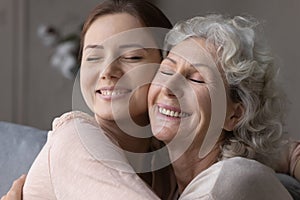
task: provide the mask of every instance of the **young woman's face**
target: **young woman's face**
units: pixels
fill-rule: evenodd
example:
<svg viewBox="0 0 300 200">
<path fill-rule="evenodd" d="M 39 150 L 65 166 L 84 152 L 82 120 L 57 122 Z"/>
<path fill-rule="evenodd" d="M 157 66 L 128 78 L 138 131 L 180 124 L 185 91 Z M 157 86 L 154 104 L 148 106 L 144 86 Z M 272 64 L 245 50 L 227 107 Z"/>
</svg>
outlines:
<svg viewBox="0 0 300 200">
<path fill-rule="evenodd" d="M 186 138 L 189 134 L 194 133 L 193 137 L 196 137 L 198 145 L 202 142 L 209 128 L 212 117 L 212 105 L 216 103 L 222 109 L 217 109 L 219 115 L 226 113 L 226 95 L 223 80 L 219 73 L 213 58 L 210 53 L 206 50 L 205 41 L 199 38 L 188 39 L 175 46 L 164 60 L 163 60 L 150 88 L 148 96 L 149 113 L 152 130 L 155 137 L 167 143 L 171 142 L 178 132 L 180 138 Z M 219 105 L 219 102 L 223 103 L 223 106 Z"/>
<path fill-rule="evenodd" d="M 157 68 L 157 64 L 161 61 L 160 53 L 157 49 L 143 48 L 153 41 L 145 34 L 136 34 L 130 31 L 143 26 L 138 19 L 126 13 L 120 13 L 118 14 L 112 14 L 101 16 L 92 23 L 85 36 L 82 58 L 80 77 L 81 87 L 84 98 L 90 108 L 96 114 L 96 118 L 107 120 L 114 120 L 128 117 L 128 104 L 130 116 L 136 123 L 143 125 L 148 123 L 147 110 L 147 96 L 149 84 L 140 85 L 142 81 L 149 83 L 153 77 Z M 154 65 L 152 69 L 151 64 Z"/>
</svg>

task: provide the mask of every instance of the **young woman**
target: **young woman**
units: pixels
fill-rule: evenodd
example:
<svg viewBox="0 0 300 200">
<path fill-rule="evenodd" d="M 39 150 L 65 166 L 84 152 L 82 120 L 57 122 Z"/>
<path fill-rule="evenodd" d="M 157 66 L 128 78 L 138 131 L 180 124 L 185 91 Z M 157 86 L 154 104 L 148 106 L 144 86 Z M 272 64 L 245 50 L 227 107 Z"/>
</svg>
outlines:
<svg viewBox="0 0 300 200">
<path fill-rule="evenodd" d="M 162 58 L 162 53 L 159 46 L 163 41 L 164 35 L 159 41 L 157 32 L 145 27 L 171 28 L 171 24 L 162 12 L 151 4 L 145 1 L 135 0 L 113 0 L 100 3 L 89 15 L 82 30 L 80 84 L 84 99 L 94 114 L 94 118 L 81 112 L 71 112 L 65 114 L 53 122 L 53 130 L 49 132 L 47 142 L 33 164 L 27 176 L 23 191 L 23 199 L 115 199 L 123 197 L 130 199 L 171 199 L 176 190 L 176 182 L 171 167 L 153 167 L 159 158 L 143 156 L 152 151 L 161 144 L 144 131 L 150 133 L 147 106 L 147 96 L 149 85 Z M 120 124 L 128 124 L 132 120 L 137 127 L 134 131 L 131 126 L 120 126 Z M 123 155 L 124 151 L 134 156 Z M 139 172 L 138 177 L 134 172 Z"/>
</svg>

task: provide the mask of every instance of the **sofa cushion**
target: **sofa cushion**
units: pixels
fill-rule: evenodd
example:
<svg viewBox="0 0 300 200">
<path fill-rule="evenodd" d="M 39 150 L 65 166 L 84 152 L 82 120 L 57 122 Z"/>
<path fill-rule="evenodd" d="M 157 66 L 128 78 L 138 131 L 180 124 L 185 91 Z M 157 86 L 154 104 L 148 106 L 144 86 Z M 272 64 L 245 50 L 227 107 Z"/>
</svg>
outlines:
<svg viewBox="0 0 300 200">
<path fill-rule="evenodd" d="M 286 188 L 292 196 L 294 200 L 300 200 L 300 182 L 298 181 L 294 178 L 285 174 L 283 174 L 277 173 L 276 175 L 281 182 Z"/>
<path fill-rule="evenodd" d="M 7 192 L 11 185 L 13 181 L 21 175 L 25 173 L 26 175 L 35 158 L 45 143 L 47 138 L 47 131 L 41 130 L 31 127 L 5 122 L 0 122 L 0 197 Z"/>
</svg>

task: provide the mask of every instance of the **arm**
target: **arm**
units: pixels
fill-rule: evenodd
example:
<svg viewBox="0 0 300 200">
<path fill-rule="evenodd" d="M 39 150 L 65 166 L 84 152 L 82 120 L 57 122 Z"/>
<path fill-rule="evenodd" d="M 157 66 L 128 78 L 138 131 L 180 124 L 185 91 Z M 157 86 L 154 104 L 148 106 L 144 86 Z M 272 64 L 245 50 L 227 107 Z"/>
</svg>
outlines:
<svg viewBox="0 0 300 200">
<path fill-rule="evenodd" d="M 299 162 L 297 162 L 294 174 L 295 174 L 295 178 L 299 181 L 300 181 L 300 160 L 297 161 Z"/>
<path fill-rule="evenodd" d="M 52 200 L 60 200 L 87 199 L 91 200 L 102 199 L 110 200 L 123 198 L 134 199 L 159 199 L 135 173 L 130 173 L 118 170 L 113 166 L 109 165 L 109 163 L 115 154 L 115 146 L 110 143 L 100 141 L 103 139 L 101 130 L 96 122 L 81 114 L 73 112 L 64 115 L 53 122 L 53 130 L 48 135 L 48 139 L 46 144 L 35 161 L 28 174 L 26 182 L 23 191 L 23 200 L 45 199 Z M 115 164 L 123 163 L 123 161 L 113 163 Z M 123 154 L 116 154 L 118 158 Z M 106 155 L 107 160 L 100 158 L 105 158 Z"/>
<path fill-rule="evenodd" d="M 125 171 L 121 171 L 112 166 L 109 162 L 117 152 L 114 151 L 115 146 L 110 143 L 102 142 L 103 137 L 101 131 L 98 126 L 83 117 L 78 116 L 74 116 L 65 123 L 56 122 L 59 124 L 52 133 L 50 138 L 51 144 L 47 153 L 48 163 L 48 169 L 50 178 L 51 186 L 55 199 L 73 200 L 74 199 L 87 199 L 91 200 L 96 199 L 119 199 L 125 197 L 129 199 L 159 199 L 135 173 L 129 173 Z M 107 160 L 101 159 L 103 155 L 108 155 Z"/>
<path fill-rule="evenodd" d="M 292 165 L 296 166 L 294 167 L 295 168 L 291 170 L 293 170 L 293 174 L 295 178 L 299 181 L 300 181 L 300 142 L 299 142 L 292 153 Z"/>
<path fill-rule="evenodd" d="M 290 137 L 285 145 L 281 150 L 277 160 L 274 161 L 274 166 L 272 166 L 277 173 L 281 173 L 288 174 L 293 177 L 300 181 L 300 141 L 292 140 Z"/>
<path fill-rule="evenodd" d="M 300 140 L 290 140 L 290 142 L 288 144 L 288 153 L 285 154 L 285 158 L 283 159 L 287 160 L 288 170 L 287 174 L 288 173 L 292 176 L 296 178 L 299 182 L 300 180 Z"/>
<path fill-rule="evenodd" d="M 26 177 L 27 176 L 23 175 L 22 176 L 15 180 L 12 186 L 6 195 L 1 198 L 1 200 L 22 200 L 22 190 Z"/>
</svg>

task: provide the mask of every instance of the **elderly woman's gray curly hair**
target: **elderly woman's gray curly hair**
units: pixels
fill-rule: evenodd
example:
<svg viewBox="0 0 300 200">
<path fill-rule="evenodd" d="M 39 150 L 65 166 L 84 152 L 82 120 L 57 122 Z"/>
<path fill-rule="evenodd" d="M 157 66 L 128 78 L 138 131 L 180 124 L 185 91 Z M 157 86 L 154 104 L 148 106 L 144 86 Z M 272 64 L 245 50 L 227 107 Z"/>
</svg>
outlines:
<svg viewBox="0 0 300 200">
<path fill-rule="evenodd" d="M 232 132 L 226 132 L 225 141 L 222 146 L 222 152 L 221 159 L 239 156 L 255 159 L 269 165 L 273 165 L 270 161 L 275 159 L 281 142 L 282 130 L 285 111 L 285 96 L 281 89 L 276 85 L 277 69 L 274 65 L 273 57 L 269 50 L 263 41 L 259 41 L 257 35 L 257 29 L 258 22 L 253 18 L 237 16 L 232 18 L 219 15 L 208 15 L 204 17 L 195 17 L 187 21 L 178 23 L 168 34 L 166 38 L 166 42 L 167 46 L 173 46 L 190 37 L 197 37 L 204 38 L 209 44 L 213 44 L 217 51 L 217 65 L 221 67 L 224 72 L 225 81 L 228 86 L 229 96 L 234 102 L 240 102 L 244 108 L 245 111 L 243 116 Z"/>
</svg>

